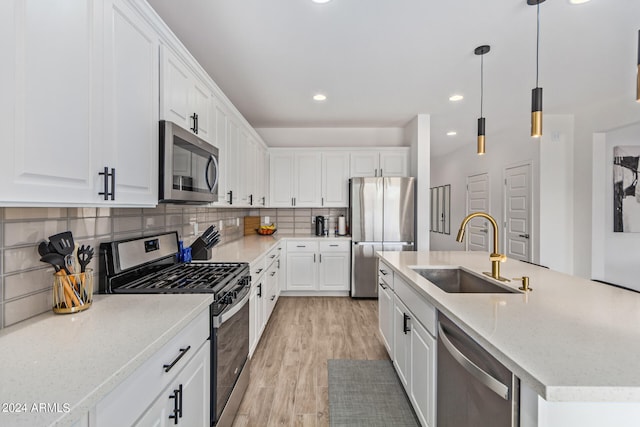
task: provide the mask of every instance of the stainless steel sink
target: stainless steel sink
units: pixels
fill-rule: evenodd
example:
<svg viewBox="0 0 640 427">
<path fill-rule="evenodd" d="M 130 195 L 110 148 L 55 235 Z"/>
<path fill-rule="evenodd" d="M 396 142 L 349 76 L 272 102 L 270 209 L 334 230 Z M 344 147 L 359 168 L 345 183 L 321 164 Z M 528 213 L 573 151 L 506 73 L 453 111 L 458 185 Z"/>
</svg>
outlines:
<svg viewBox="0 0 640 427">
<path fill-rule="evenodd" d="M 483 278 L 476 276 L 458 268 L 445 269 L 439 268 L 430 269 L 418 268 L 412 269 L 447 293 L 520 293 L 516 290 L 507 288 L 491 282 Z"/>
</svg>

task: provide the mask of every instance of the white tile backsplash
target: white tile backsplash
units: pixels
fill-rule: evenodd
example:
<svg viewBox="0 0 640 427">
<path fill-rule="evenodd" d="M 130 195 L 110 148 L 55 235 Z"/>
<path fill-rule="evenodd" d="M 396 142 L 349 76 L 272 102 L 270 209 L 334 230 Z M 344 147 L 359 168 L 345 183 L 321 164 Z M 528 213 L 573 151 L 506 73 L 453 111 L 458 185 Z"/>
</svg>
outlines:
<svg viewBox="0 0 640 427">
<path fill-rule="evenodd" d="M 263 217 L 267 214 L 282 234 L 294 233 L 311 234 L 313 230 L 311 219 L 317 209 L 273 209 L 211 208 L 176 205 L 161 205 L 153 209 L 123 208 L 0 208 L 0 291 L 0 327 L 4 327 L 52 309 L 51 285 L 53 269 L 39 261 L 40 257 L 37 251 L 37 244 L 51 235 L 68 230 L 72 231 L 77 245 L 89 245 L 94 248 L 95 256 L 89 267 L 93 267 L 96 287 L 98 279 L 98 251 L 100 243 L 169 231 L 177 230 L 180 238 L 189 244 L 197 237 L 193 232 L 193 222 L 198 224 L 198 233 L 202 233 L 210 224 L 216 224 L 221 233 L 221 244 L 243 237 L 244 225 L 243 217 L 249 215 Z M 329 215 L 333 221 L 340 214 L 346 214 L 346 209 L 330 209 Z"/>
</svg>

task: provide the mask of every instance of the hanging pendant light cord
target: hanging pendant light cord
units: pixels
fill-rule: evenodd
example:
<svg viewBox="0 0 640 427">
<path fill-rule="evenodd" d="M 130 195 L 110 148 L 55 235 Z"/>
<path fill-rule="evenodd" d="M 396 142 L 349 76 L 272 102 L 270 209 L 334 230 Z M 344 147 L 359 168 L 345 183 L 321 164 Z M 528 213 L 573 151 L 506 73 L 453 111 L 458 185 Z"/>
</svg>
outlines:
<svg viewBox="0 0 640 427">
<path fill-rule="evenodd" d="M 536 87 L 539 87 L 538 79 L 539 69 L 539 45 L 540 35 L 539 37 L 540 29 L 540 3 L 538 3 L 537 6 L 537 30 L 536 51 Z"/>
<path fill-rule="evenodd" d="M 484 54 L 482 54 L 481 57 L 481 95 L 480 116 L 482 119 L 483 115 L 483 62 Z"/>
</svg>

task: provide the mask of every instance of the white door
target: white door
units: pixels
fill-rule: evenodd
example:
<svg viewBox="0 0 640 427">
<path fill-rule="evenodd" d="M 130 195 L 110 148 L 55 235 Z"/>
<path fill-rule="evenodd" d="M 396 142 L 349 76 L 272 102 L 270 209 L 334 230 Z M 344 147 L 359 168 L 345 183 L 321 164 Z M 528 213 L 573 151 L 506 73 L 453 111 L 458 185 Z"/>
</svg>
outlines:
<svg viewBox="0 0 640 427">
<path fill-rule="evenodd" d="M 228 125 L 227 146 L 227 170 L 226 174 L 227 182 L 227 192 L 232 191 L 231 198 L 228 195 L 227 197 L 231 203 L 237 205 L 241 199 L 239 186 L 240 164 L 240 143 L 239 128 L 236 122 L 229 116 L 227 124 Z"/>
<path fill-rule="evenodd" d="M 322 207 L 348 207 L 348 201 L 349 160 L 349 152 L 331 152 L 322 154 Z"/>
<path fill-rule="evenodd" d="M 203 83 L 197 79 L 192 83 L 191 90 L 191 106 L 194 111 L 189 114 L 197 113 L 197 135 L 202 139 L 210 143 L 213 141 L 214 137 L 212 130 L 211 121 L 213 103 L 210 89 Z"/>
<path fill-rule="evenodd" d="M 531 168 L 530 164 L 526 164 L 505 169 L 505 188 L 504 195 L 505 217 L 505 244 L 504 253 L 509 258 L 527 261 L 531 260 L 530 228 L 531 224 Z"/>
<path fill-rule="evenodd" d="M 350 166 L 350 177 L 367 177 L 378 176 L 379 162 L 379 151 L 356 151 L 351 153 Z"/>
<path fill-rule="evenodd" d="M 489 177 L 487 173 L 475 175 L 467 177 L 467 214 L 475 212 L 482 212 L 489 213 Z M 491 226 L 487 220 L 483 218 L 475 218 L 469 222 L 467 229 L 467 249 L 473 251 L 489 251 L 494 249 L 489 246 Z"/>
<path fill-rule="evenodd" d="M 293 173 L 294 156 L 290 153 L 275 152 L 270 154 L 270 206 L 277 207 L 289 207 L 293 206 L 293 187 L 292 183 Z"/>
<path fill-rule="evenodd" d="M 407 388 L 410 372 L 409 373 L 410 363 L 410 347 L 411 343 L 410 328 L 410 323 L 411 317 L 408 310 L 397 297 L 394 302 L 393 321 L 394 327 L 393 340 L 394 364 L 399 377 L 405 389 Z"/>
<path fill-rule="evenodd" d="M 414 409 L 423 426 L 433 427 L 435 423 L 435 404 L 436 400 L 435 391 L 436 380 L 435 375 L 436 341 L 418 321 L 411 321 L 411 330 L 410 380 L 409 382 L 410 390 L 410 397 L 414 405 Z"/>
<path fill-rule="evenodd" d="M 385 346 L 390 357 L 393 359 L 394 355 L 392 350 L 393 340 L 393 303 L 394 305 L 393 297 L 393 293 L 383 281 L 379 279 L 378 305 L 379 329 Z"/>
<path fill-rule="evenodd" d="M 307 153 L 300 153 L 295 155 L 294 193 L 294 206 L 315 207 L 321 206 L 321 181 L 320 177 L 321 171 L 321 154 L 318 152 L 311 152 Z"/>
<path fill-rule="evenodd" d="M 137 15 L 126 2 L 119 0 L 105 1 L 105 44 L 104 91 L 105 107 L 104 112 L 105 124 L 103 132 L 104 138 L 104 166 L 116 168 L 115 189 L 115 201 L 119 203 L 156 205 L 158 197 L 158 81 L 159 77 L 158 62 L 158 39 L 155 32 L 142 17 Z"/>
<path fill-rule="evenodd" d="M 16 0 L 0 2 L 0 49 L 2 56 L 0 63 L 0 176 L 1 181 L 0 200 L 4 202 L 27 202 L 58 203 L 99 202 L 97 187 L 101 184 L 94 160 L 100 158 L 102 136 L 100 132 L 102 93 L 102 51 L 92 41 L 98 36 L 95 15 L 101 14 L 102 4 L 88 0 L 69 3 Z"/>
<path fill-rule="evenodd" d="M 378 176 L 408 176 L 408 160 L 405 152 L 397 152 L 380 152 L 379 167 Z"/>
<path fill-rule="evenodd" d="M 288 290 L 301 290 L 305 291 L 316 290 L 316 275 L 317 271 L 316 266 L 317 253 L 304 252 L 299 253 L 289 253 L 287 256 L 287 277 L 286 281 Z"/>
<path fill-rule="evenodd" d="M 349 291 L 349 275 L 350 253 L 319 253 L 319 290 L 330 291 Z"/>
<path fill-rule="evenodd" d="M 189 97 L 191 84 L 190 75 L 186 66 L 168 47 L 163 46 L 161 53 L 162 64 L 161 73 L 162 88 L 161 95 L 161 109 L 160 113 L 162 119 L 173 122 L 186 129 L 191 127 L 189 116 L 194 113 L 190 111 L 190 101 Z"/>
<path fill-rule="evenodd" d="M 220 174 L 218 188 L 218 201 L 216 205 L 228 205 L 228 200 L 226 192 L 228 191 L 227 184 L 227 172 L 229 168 L 228 142 L 227 141 L 228 136 L 227 129 L 227 115 L 221 103 L 216 98 L 214 107 L 215 123 L 215 141 L 214 145 L 219 149 Z"/>
</svg>

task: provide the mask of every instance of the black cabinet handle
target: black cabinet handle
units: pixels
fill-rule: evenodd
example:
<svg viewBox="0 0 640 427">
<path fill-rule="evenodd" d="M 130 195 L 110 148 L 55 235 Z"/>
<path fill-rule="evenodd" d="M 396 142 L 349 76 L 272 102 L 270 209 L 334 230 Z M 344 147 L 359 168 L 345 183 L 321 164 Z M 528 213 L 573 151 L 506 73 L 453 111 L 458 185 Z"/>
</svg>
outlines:
<svg viewBox="0 0 640 427">
<path fill-rule="evenodd" d="M 272 272 L 271 272 L 270 276 L 272 277 L 277 273 L 274 271 Z"/>
<path fill-rule="evenodd" d="M 227 194 L 229 197 L 229 202 L 228 200 L 229 205 L 232 205 L 233 199 L 233 191 L 231 190 L 227 192 Z"/>
<path fill-rule="evenodd" d="M 313 261 L 315 264 L 316 260 L 316 254 L 314 253 L 313 259 L 315 260 Z"/>
<path fill-rule="evenodd" d="M 279 270 L 280 266 L 280 259 L 278 259 L 277 262 L 277 267 Z"/>
<path fill-rule="evenodd" d="M 389 273 L 385 270 L 381 269 L 379 270 L 382 275 L 386 275 Z"/>
<path fill-rule="evenodd" d="M 328 246 L 333 247 L 337 247 L 340 245 L 335 244 L 331 244 Z"/>
<path fill-rule="evenodd" d="M 175 358 L 171 364 L 167 365 L 168 364 L 163 365 L 164 370 L 165 372 L 169 372 L 180 359 L 190 350 L 191 346 L 190 345 L 185 348 L 180 348 L 180 354 Z"/>
<path fill-rule="evenodd" d="M 111 168 L 111 172 L 109 172 L 109 168 L 105 166 L 102 172 L 98 172 L 100 176 L 104 176 L 104 186 L 103 192 L 99 192 L 98 194 L 104 197 L 104 200 L 109 200 L 109 196 L 113 200 L 115 200 L 115 168 Z M 109 191 L 109 182 L 111 185 L 111 191 Z"/>
<path fill-rule="evenodd" d="M 380 281 L 379 285 L 382 289 L 386 290 L 388 288 L 381 282 Z"/>
<path fill-rule="evenodd" d="M 197 133 L 196 120 L 196 113 L 193 113 L 193 115 L 189 117 L 192 119 L 193 125 L 190 129 L 191 130 L 195 133 Z"/>
<path fill-rule="evenodd" d="M 321 264 L 322 260 L 322 254 L 319 254 L 319 261 Z"/>
<path fill-rule="evenodd" d="M 178 388 L 179 389 L 174 390 L 172 395 L 169 396 L 170 399 L 174 399 L 174 405 L 173 414 L 167 418 L 174 420 L 174 425 L 178 425 L 178 419 L 182 417 L 182 395 L 183 387 L 181 383 Z"/>
<path fill-rule="evenodd" d="M 251 193 L 249 196 L 249 203 L 252 207 L 253 203 L 253 196 Z"/>
<path fill-rule="evenodd" d="M 296 247 L 300 248 L 304 248 L 307 246 L 305 245 L 296 245 Z"/>
<path fill-rule="evenodd" d="M 195 118 L 196 122 L 195 125 L 196 129 L 195 133 L 198 134 L 199 130 L 199 118 L 198 114 L 195 114 Z"/>
<path fill-rule="evenodd" d="M 257 296 L 261 298 L 262 296 L 262 284 L 258 284 L 258 292 Z"/>
<path fill-rule="evenodd" d="M 277 256 L 274 254 L 269 257 L 272 259 L 276 257 Z"/>
<path fill-rule="evenodd" d="M 266 204 L 266 198 L 264 195 L 262 198 L 262 206 L 265 206 Z"/>
<path fill-rule="evenodd" d="M 274 294 L 270 299 L 272 302 L 274 300 L 276 296 Z"/>
<path fill-rule="evenodd" d="M 409 328 L 408 321 L 412 318 L 405 313 L 403 313 L 403 330 L 404 334 L 407 334 L 407 332 L 411 331 L 410 326 Z"/>
<path fill-rule="evenodd" d="M 256 274 L 260 274 L 263 270 L 263 268 L 258 269 L 255 273 Z"/>
</svg>

